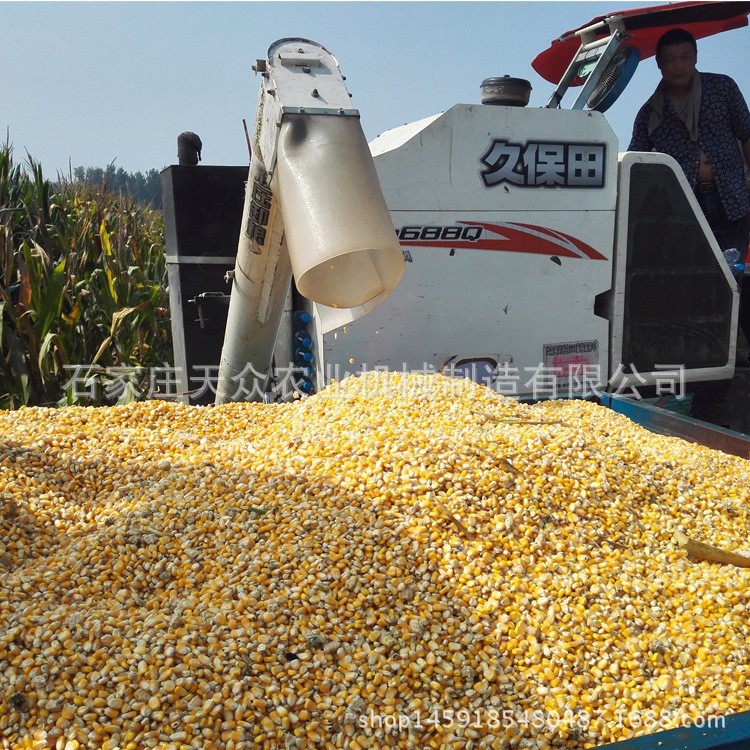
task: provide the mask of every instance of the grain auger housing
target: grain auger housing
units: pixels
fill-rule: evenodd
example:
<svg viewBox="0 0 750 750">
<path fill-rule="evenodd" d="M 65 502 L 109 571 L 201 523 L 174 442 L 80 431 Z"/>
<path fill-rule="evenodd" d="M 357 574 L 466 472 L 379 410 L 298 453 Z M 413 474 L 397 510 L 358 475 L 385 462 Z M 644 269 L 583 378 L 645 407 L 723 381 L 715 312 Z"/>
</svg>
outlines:
<svg viewBox="0 0 750 750">
<path fill-rule="evenodd" d="M 394 290 L 404 271 L 404 260 L 361 125 L 335 58 L 325 48 L 306 39 L 281 39 L 270 47 L 267 60 L 258 61 L 255 70 L 262 77 L 252 142 L 252 154 L 215 403 L 232 400 L 237 391 L 260 398 L 268 378 L 281 317 L 294 276 L 296 291 L 320 307 L 344 312 L 352 320 L 375 308 Z"/>
</svg>

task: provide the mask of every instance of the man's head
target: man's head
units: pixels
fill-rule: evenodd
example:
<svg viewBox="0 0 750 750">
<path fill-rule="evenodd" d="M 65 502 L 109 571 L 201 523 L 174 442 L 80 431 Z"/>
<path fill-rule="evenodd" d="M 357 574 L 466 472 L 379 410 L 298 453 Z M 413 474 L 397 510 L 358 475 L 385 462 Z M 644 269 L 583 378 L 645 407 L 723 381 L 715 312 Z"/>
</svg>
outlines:
<svg viewBox="0 0 750 750">
<path fill-rule="evenodd" d="M 656 59 L 657 65 L 662 74 L 663 80 L 667 88 L 686 88 L 690 83 L 695 70 L 697 59 L 697 46 L 695 38 L 684 29 L 676 28 L 669 31 L 662 35 L 657 43 L 656 52 Z"/>
</svg>

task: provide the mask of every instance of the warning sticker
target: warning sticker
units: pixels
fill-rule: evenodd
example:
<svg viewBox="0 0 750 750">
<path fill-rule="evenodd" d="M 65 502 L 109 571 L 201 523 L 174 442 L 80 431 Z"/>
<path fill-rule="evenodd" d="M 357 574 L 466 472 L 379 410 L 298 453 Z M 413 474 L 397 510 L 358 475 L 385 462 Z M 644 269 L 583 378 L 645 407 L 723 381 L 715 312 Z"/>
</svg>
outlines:
<svg viewBox="0 0 750 750">
<path fill-rule="evenodd" d="M 586 383 L 598 382 L 599 356 L 599 347 L 597 339 L 588 341 L 566 342 L 543 345 L 543 364 L 546 370 L 554 376 L 557 381 L 557 388 L 567 388 L 579 384 L 585 389 Z"/>
</svg>

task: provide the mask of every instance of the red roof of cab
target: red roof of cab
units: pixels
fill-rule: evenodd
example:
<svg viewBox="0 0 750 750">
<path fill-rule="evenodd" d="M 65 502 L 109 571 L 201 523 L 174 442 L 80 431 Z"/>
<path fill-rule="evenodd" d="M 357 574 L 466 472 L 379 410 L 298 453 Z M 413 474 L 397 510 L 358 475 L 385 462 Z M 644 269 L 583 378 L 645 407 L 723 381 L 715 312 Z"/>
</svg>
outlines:
<svg viewBox="0 0 750 750">
<path fill-rule="evenodd" d="M 574 36 L 577 31 L 614 16 L 622 16 L 625 30 L 629 37 L 624 43 L 639 48 L 641 59 L 653 56 L 660 36 L 669 29 L 678 27 L 686 29 L 697 39 L 748 25 L 748 14 L 750 10 L 750 2 L 709 1 L 705 2 L 682 2 L 617 11 L 597 17 L 575 29 L 564 33 L 532 61 L 532 67 L 540 76 L 553 83 L 559 82 L 579 48 L 581 38 Z M 606 37 L 609 33 L 607 26 L 597 33 L 596 38 Z"/>
</svg>

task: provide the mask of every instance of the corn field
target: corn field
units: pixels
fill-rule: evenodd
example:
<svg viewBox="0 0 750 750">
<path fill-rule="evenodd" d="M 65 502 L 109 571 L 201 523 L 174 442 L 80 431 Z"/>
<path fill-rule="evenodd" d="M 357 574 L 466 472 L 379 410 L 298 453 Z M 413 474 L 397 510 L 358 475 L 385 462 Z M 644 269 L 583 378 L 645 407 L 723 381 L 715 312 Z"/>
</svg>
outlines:
<svg viewBox="0 0 750 750">
<path fill-rule="evenodd" d="M 0 145 L 0 408 L 7 409 L 29 406 L 106 403 L 105 383 L 126 383 L 116 400 L 119 404 L 138 397 L 150 368 L 168 366 L 173 358 L 169 317 L 162 213 L 101 187 L 61 180 L 53 185 L 43 177 L 42 166 L 29 157 L 24 165 L 14 163 L 12 145 Z M 74 375 L 90 388 L 74 388 L 71 384 Z"/>
</svg>

